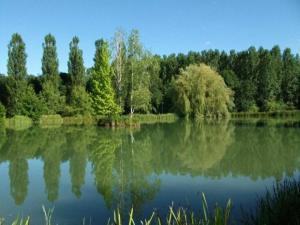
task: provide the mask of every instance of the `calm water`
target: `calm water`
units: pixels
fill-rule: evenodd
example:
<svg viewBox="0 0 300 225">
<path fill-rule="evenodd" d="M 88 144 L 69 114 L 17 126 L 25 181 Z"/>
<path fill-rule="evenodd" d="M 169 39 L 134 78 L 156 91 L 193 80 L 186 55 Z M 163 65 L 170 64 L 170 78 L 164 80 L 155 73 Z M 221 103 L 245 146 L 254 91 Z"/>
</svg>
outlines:
<svg viewBox="0 0 300 225">
<path fill-rule="evenodd" d="M 300 126 L 296 124 L 282 124 L 275 121 L 267 122 L 242 122 L 234 121 L 216 124 L 195 124 L 181 121 L 171 124 L 144 125 L 138 130 L 131 132 L 127 130 L 114 130 L 92 127 L 67 127 L 51 129 L 32 128 L 24 131 L 1 130 L 0 147 L 0 214 L 10 220 L 17 215 L 30 215 L 34 224 L 39 224 L 43 221 L 42 204 L 47 208 L 55 207 L 54 214 L 56 224 L 80 224 L 84 217 L 93 224 L 105 224 L 113 209 L 119 207 L 125 214 L 133 204 L 137 216 L 149 216 L 151 209 L 158 209 L 162 214 L 172 202 L 177 205 L 198 209 L 201 205 L 201 191 L 206 194 L 210 206 L 217 202 L 222 205 L 230 197 L 234 204 L 233 212 L 236 217 L 240 217 L 240 205 L 249 208 L 253 207 L 257 196 L 262 195 L 268 187 L 287 176 L 299 178 L 300 158 Z"/>
</svg>

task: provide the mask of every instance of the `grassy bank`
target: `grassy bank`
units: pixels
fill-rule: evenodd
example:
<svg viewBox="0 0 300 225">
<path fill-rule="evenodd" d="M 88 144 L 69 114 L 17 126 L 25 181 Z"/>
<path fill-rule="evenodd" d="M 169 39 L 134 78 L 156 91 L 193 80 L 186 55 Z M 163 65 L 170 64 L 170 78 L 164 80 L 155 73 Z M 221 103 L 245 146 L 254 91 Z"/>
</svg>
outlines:
<svg viewBox="0 0 300 225">
<path fill-rule="evenodd" d="M 299 117 L 300 119 L 300 111 L 298 110 L 294 110 L 292 111 L 283 111 L 265 112 L 235 112 L 231 113 L 231 118 L 284 118 Z"/>
</svg>

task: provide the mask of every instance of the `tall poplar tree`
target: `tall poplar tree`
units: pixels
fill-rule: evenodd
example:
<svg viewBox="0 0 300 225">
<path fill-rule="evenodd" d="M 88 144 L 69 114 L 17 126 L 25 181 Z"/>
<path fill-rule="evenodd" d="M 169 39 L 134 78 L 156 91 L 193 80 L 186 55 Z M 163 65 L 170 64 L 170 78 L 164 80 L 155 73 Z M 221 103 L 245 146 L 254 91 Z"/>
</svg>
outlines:
<svg viewBox="0 0 300 225">
<path fill-rule="evenodd" d="M 51 81 L 55 86 L 58 86 L 59 72 L 58 68 L 59 64 L 57 56 L 56 47 L 56 41 L 54 36 L 50 34 L 49 34 L 45 36 L 43 46 L 42 68 L 42 72 L 46 79 L 47 80 Z"/>
<path fill-rule="evenodd" d="M 85 71 L 83 59 L 83 54 L 81 49 L 79 49 L 79 39 L 76 35 L 72 40 L 69 45 L 70 49 L 68 65 L 68 73 L 70 74 L 72 83 L 72 86 L 75 86 L 84 85 L 84 81 Z"/>
<path fill-rule="evenodd" d="M 43 76 L 42 91 L 41 95 L 45 106 L 45 110 L 47 114 L 53 114 L 61 111 L 62 105 L 64 101 L 64 98 L 60 96 L 59 87 L 59 72 L 58 68 L 59 64 L 57 56 L 56 47 L 56 42 L 55 37 L 50 34 L 45 36 L 43 46 L 42 69 Z"/>
<path fill-rule="evenodd" d="M 297 101 L 298 101 L 297 97 L 298 85 L 297 63 L 295 58 L 291 52 L 291 49 L 288 48 L 284 50 L 283 55 L 283 63 L 282 74 L 283 78 L 282 83 L 282 96 L 284 101 L 289 107 L 293 107 L 297 105 Z"/>
<path fill-rule="evenodd" d="M 112 115 L 117 114 L 121 110 L 115 102 L 115 95 L 114 91 L 112 87 L 112 83 L 111 70 L 109 60 L 110 56 L 109 47 L 108 43 L 102 39 L 95 42 L 96 50 L 94 58 L 94 66 L 92 74 L 91 85 L 91 90 L 92 106 L 96 115 Z"/>
<path fill-rule="evenodd" d="M 40 115 L 42 110 L 41 108 L 42 106 L 40 100 L 36 95 L 33 88 L 27 83 L 26 76 L 27 78 L 26 60 L 27 56 L 25 50 L 25 44 L 22 39 L 21 35 L 16 33 L 12 35 L 12 38 L 8 46 L 8 61 L 7 65 L 8 77 L 7 89 L 9 94 L 8 101 L 7 112 L 8 116 L 21 115 L 32 117 L 33 119 L 37 119 Z"/>
<path fill-rule="evenodd" d="M 8 57 L 7 70 L 8 76 L 12 77 L 15 80 L 24 80 L 27 75 L 26 61 L 27 55 L 25 52 L 25 44 L 23 41 L 22 36 L 17 33 L 16 33 L 12 35 L 12 38 L 8 46 Z"/>
<path fill-rule="evenodd" d="M 272 57 L 268 50 L 263 49 L 259 49 L 259 56 L 260 58 L 258 66 L 258 88 L 257 101 L 261 111 L 266 111 L 273 110 L 272 106 L 271 108 L 272 103 L 276 100 L 276 72 L 272 62 Z"/>
<path fill-rule="evenodd" d="M 68 65 L 68 73 L 70 77 L 71 81 L 71 86 L 68 91 L 67 102 L 71 105 L 72 109 L 68 114 L 89 114 L 91 111 L 91 100 L 89 95 L 87 94 L 85 84 L 85 71 L 82 53 L 82 51 L 79 47 L 79 38 L 75 36 L 70 43 L 70 49 Z"/>
</svg>

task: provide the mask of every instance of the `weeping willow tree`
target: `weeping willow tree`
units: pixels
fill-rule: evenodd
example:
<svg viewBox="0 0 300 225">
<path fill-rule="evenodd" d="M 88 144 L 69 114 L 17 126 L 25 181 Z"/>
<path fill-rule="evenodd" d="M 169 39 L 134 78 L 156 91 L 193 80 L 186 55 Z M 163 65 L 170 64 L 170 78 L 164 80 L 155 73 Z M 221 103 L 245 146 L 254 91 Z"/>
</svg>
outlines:
<svg viewBox="0 0 300 225">
<path fill-rule="evenodd" d="M 183 116 L 198 118 L 208 117 L 215 118 L 220 118 L 229 116 L 229 110 L 233 105 L 233 98 L 232 100 L 233 92 L 226 85 L 222 77 L 215 71 L 208 66 L 204 64 L 198 65 L 192 65 L 188 66 L 185 70 L 181 70 L 177 80 L 176 80 L 174 84 L 174 88 L 175 92 L 173 96 L 175 105 L 178 113 Z"/>
</svg>

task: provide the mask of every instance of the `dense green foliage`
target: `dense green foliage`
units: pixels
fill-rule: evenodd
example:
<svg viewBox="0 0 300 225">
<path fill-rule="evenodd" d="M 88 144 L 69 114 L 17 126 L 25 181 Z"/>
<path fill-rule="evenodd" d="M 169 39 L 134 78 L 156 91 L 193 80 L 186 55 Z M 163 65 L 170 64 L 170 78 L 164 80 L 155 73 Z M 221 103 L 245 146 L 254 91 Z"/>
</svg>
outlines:
<svg viewBox="0 0 300 225">
<path fill-rule="evenodd" d="M 59 70 L 58 65 L 59 67 L 58 60 L 56 50 L 56 41 L 54 37 L 50 34 L 45 36 L 45 40 L 43 44 L 42 70 L 43 77 L 42 80 L 42 88 L 41 97 L 43 101 L 45 109 L 44 110 L 46 114 L 53 114 L 61 112 L 65 98 L 60 96 L 59 87 Z"/>
<path fill-rule="evenodd" d="M 242 112 L 273 111 L 294 109 L 299 108 L 300 90 L 300 62 L 299 55 L 293 55 L 290 49 L 286 49 L 282 52 L 278 46 L 274 46 L 271 50 L 260 48 L 257 50 L 253 46 L 247 50 L 239 52 L 233 50 L 228 53 L 215 50 L 211 50 L 199 52 L 190 52 L 186 55 L 182 54 L 165 56 L 161 59 L 160 76 L 163 82 L 163 93 L 165 93 L 163 100 L 164 111 L 172 111 L 173 106 L 172 99 L 172 92 L 167 94 L 173 79 L 177 77 L 181 68 L 185 68 L 191 64 L 205 63 L 215 69 L 223 78 L 228 87 L 234 91 L 234 106 L 233 111 Z"/>
<path fill-rule="evenodd" d="M 244 51 L 237 52 L 233 50 L 228 53 L 223 51 L 215 50 L 174 54 L 163 56 L 153 55 L 142 46 L 140 39 L 139 32 L 134 30 L 127 36 L 124 31 L 118 30 L 115 34 L 111 44 L 103 40 L 96 41 L 96 49 L 93 68 L 84 69 L 83 53 L 79 46 L 79 38 L 75 36 L 70 43 L 70 48 L 68 64 L 68 73 L 59 72 L 59 64 L 56 49 L 56 38 L 50 34 L 46 35 L 43 45 L 42 67 L 42 76 L 28 75 L 26 67 L 26 59 L 25 44 L 19 34 L 13 34 L 8 47 L 7 76 L 0 75 L 0 100 L 5 108 L 6 116 L 23 115 L 28 116 L 36 120 L 43 114 L 59 114 L 63 116 L 86 115 L 99 115 L 104 116 L 118 114 L 149 113 L 163 113 L 179 111 L 182 115 L 189 114 L 196 116 L 220 115 L 215 107 L 211 108 L 210 113 L 202 111 L 199 113 L 191 108 L 194 103 L 198 109 L 203 108 L 198 101 L 193 101 L 191 96 L 183 95 L 176 100 L 176 94 L 175 85 L 182 84 L 185 77 L 192 82 L 196 82 L 194 76 L 184 76 L 183 70 L 190 65 L 206 64 L 223 77 L 224 81 L 228 88 L 232 90 L 233 104 L 229 104 L 229 99 L 225 100 L 226 104 L 222 106 L 223 115 L 227 114 L 228 110 L 235 112 L 257 112 L 291 110 L 300 109 L 300 60 L 299 55 L 294 55 L 290 49 L 281 50 L 277 45 L 270 50 L 252 47 Z M 207 89 L 208 96 L 212 96 L 212 90 L 218 90 L 217 86 Z M 217 98 L 211 98 L 213 105 L 217 105 Z M 205 93 L 202 86 L 196 94 Z"/>
<path fill-rule="evenodd" d="M 101 39 L 96 41 L 95 46 L 96 44 L 96 51 L 94 59 L 94 66 L 92 70 L 92 77 L 90 83 L 90 90 L 93 103 L 92 105 L 96 115 L 103 115 L 108 116 L 113 115 L 119 113 L 120 110 L 118 106 L 115 101 L 115 94 L 112 85 L 111 71 L 109 60 L 110 54 L 109 50 L 109 46 L 107 42 Z"/>
<path fill-rule="evenodd" d="M 205 118 L 203 117 L 218 118 L 227 117 L 229 113 L 228 108 L 231 108 L 233 106 L 232 99 L 232 92 L 226 85 L 222 77 L 209 67 L 203 64 L 198 65 L 189 65 L 186 69 L 181 71 L 178 78 L 175 83 L 174 88 L 174 101 L 173 105 L 177 107 L 177 111 L 182 115 L 187 116 L 191 116 L 195 118 Z"/>
<path fill-rule="evenodd" d="M 70 49 L 68 65 L 68 73 L 70 77 L 71 82 L 68 90 L 67 91 L 67 103 L 69 103 L 71 107 L 66 110 L 66 114 L 76 115 L 79 114 L 89 114 L 91 111 L 91 101 L 90 97 L 86 91 L 85 83 L 85 71 L 82 53 L 82 51 L 79 47 L 79 38 L 75 36 L 70 43 Z"/>
</svg>

